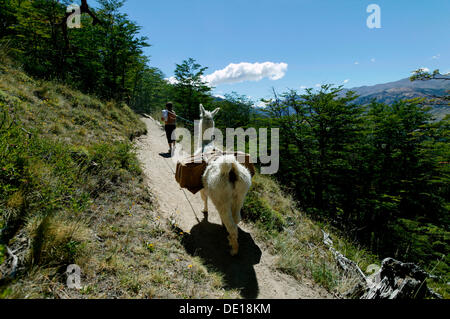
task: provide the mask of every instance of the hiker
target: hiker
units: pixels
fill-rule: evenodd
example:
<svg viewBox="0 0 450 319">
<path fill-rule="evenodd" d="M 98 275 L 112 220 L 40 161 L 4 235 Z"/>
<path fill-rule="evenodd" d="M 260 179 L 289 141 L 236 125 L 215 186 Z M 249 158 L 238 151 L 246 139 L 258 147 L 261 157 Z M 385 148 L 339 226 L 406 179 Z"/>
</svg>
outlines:
<svg viewBox="0 0 450 319">
<path fill-rule="evenodd" d="M 173 112 L 173 104 L 169 101 L 166 105 L 166 110 L 162 110 L 162 116 L 161 120 L 165 123 L 165 130 L 167 139 L 169 146 L 169 154 L 172 154 L 172 150 L 174 149 L 175 145 L 175 140 L 172 139 L 172 134 L 176 127 L 176 114 L 174 110 Z"/>
</svg>

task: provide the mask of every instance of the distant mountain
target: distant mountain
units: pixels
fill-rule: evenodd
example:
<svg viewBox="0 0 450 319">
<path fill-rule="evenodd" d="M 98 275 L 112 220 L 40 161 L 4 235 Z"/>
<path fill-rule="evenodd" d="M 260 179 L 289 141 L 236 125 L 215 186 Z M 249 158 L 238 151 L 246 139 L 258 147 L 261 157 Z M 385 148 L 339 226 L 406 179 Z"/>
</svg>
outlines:
<svg viewBox="0 0 450 319">
<path fill-rule="evenodd" d="M 344 90 L 345 92 L 350 90 L 356 92 L 359 96 L 356 101 L 357 103 L 364 104 L 371 103 L 372 99 L 376 99 L 379 102 L 390 104 L 397 100 L 415 98 L 419 97 L 442 96 L 446 95 L 450 89 L 450 80 L 440 80 L 418 81 L 411 82 L 408 78 L 397 81 L 369 86 L 362 86 Z M 446 114 L 450 114 L 450 107 L 448 105 L 443 105 L 433 106 L 432 114 L 438 119 L 443 118 Z M 450 78 L 450 74 L 444 77 Z"/>
</svg>

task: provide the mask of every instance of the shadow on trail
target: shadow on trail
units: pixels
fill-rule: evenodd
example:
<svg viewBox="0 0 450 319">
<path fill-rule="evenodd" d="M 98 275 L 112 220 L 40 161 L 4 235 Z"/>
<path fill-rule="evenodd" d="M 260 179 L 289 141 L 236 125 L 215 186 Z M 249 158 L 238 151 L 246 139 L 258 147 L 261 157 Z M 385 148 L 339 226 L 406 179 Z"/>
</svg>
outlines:
<svg viewBox="0 0 450 319">
<path fill-rule="evenodd" d="M 159 153 L 160 156 L 164 158 L 171 158 L 172 157 L 170 152 L 166 152 L 168 153 Z"/>
<path fill-rule="evenodd" d="M 262 253 L 260 249 L 255 243 L 250 234 L 239 229 L 239 253 L 235 256 L 231 256 L 227 238 L 228 234 L 225 228 L 220 225 L 209 223 L 206 218 L 203 221 L 193 227 L 189 234 L 184 234 L 182 243 L 188 253 L 194 256 L 198 256 L 202 258 L 208 268 L 221 272 L 224 276 L 226 284 L 226 288 L 236 288 L 241 290 L 242 297 L 249 299 L 258 298 L 259 289 L 255 271 L 253 265 L 260 263 Z"/>
</svg>

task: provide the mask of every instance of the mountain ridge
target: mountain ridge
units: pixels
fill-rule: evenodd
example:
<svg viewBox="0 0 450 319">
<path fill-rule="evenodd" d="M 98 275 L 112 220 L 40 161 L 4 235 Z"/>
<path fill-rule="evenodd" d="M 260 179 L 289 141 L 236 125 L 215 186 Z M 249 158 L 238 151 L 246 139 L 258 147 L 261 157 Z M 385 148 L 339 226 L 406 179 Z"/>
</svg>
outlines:
<svg viewBox="0 0 450 319">
<path fill-rule="evenodd" d="M 350 91 L 354 92 L 359 96 L 354 102 L 361 104 L 368 104 L 374 99 L 378 102 L 389 104 L 391 104 L 398 100 L 417 98 L 432 98 L 438 96 L 445 96 L 450 89 L 450 80 L 411 81 L 408 77 L 401 80 L 368 86 L 361 86 L 343 90 L 343 94 Z M 442 104 L 440 101 L 432 106 L 431 112 L 437 120 L 444 118 L 448 114 L 450 114 L 450 106 L 442 100 Z M 450 79 L 450 75 L 444 75 L 443 77 Z"/>
</svg>

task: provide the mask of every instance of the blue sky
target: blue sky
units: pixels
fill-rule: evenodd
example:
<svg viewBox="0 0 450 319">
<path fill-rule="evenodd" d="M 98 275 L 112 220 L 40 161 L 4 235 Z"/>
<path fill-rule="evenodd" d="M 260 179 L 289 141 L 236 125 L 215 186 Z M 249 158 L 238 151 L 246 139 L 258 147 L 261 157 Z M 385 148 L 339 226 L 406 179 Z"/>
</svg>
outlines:
<svg viewBox="0 0 450 319">
<path fill-rule="evenodd" d="M 200 64 L 209 68 L 206 73 L 210 75 L 219 70 L 213 77 L 219 76 L 214 93 L 220 95 L 234 91 L 251 97 L 256 101 L 270 96 L 272 87 L 281 92 L 290 89 L 299 89 L 327 83 L 343 84 L 347 87 L 378 84 L 408 77 L 411 71 L 420 67 L 450 72 L 450 18 L 450 0 L 411 1 L 401 0 L 373 1 L 353 0 L 329 1 L 309 0 L 188 0 L 128 0 L 122 10 L 134 21 L 143 27 L 141 33 L 149 38 L 150 47 L 145 51 L 150 57 L 151 65 L 160 68 L 169 79 L 172 75 L 176 64 L 192 56 Z M 381 7 L 381 29 L 369 29 L 365 23 L 370 14 L 366 12 L 367 6 L 373 3 Z M 273 74 L 261 79 L 255 76 L 247 78 L 259 81 L 245 80 L 247 71 L 252 72 L 252 63 L 272 62 L 266 69 L 276 68 Z M 238 83 L 227 83 L 226 78 L 235 67 L 241 72 L 240 79 L 245 81 Z M 251 63 L 245 68 L 240 68 L 242 62 Z M 236 66 L 227 68 L 233 62 Z"/>
</svg>

